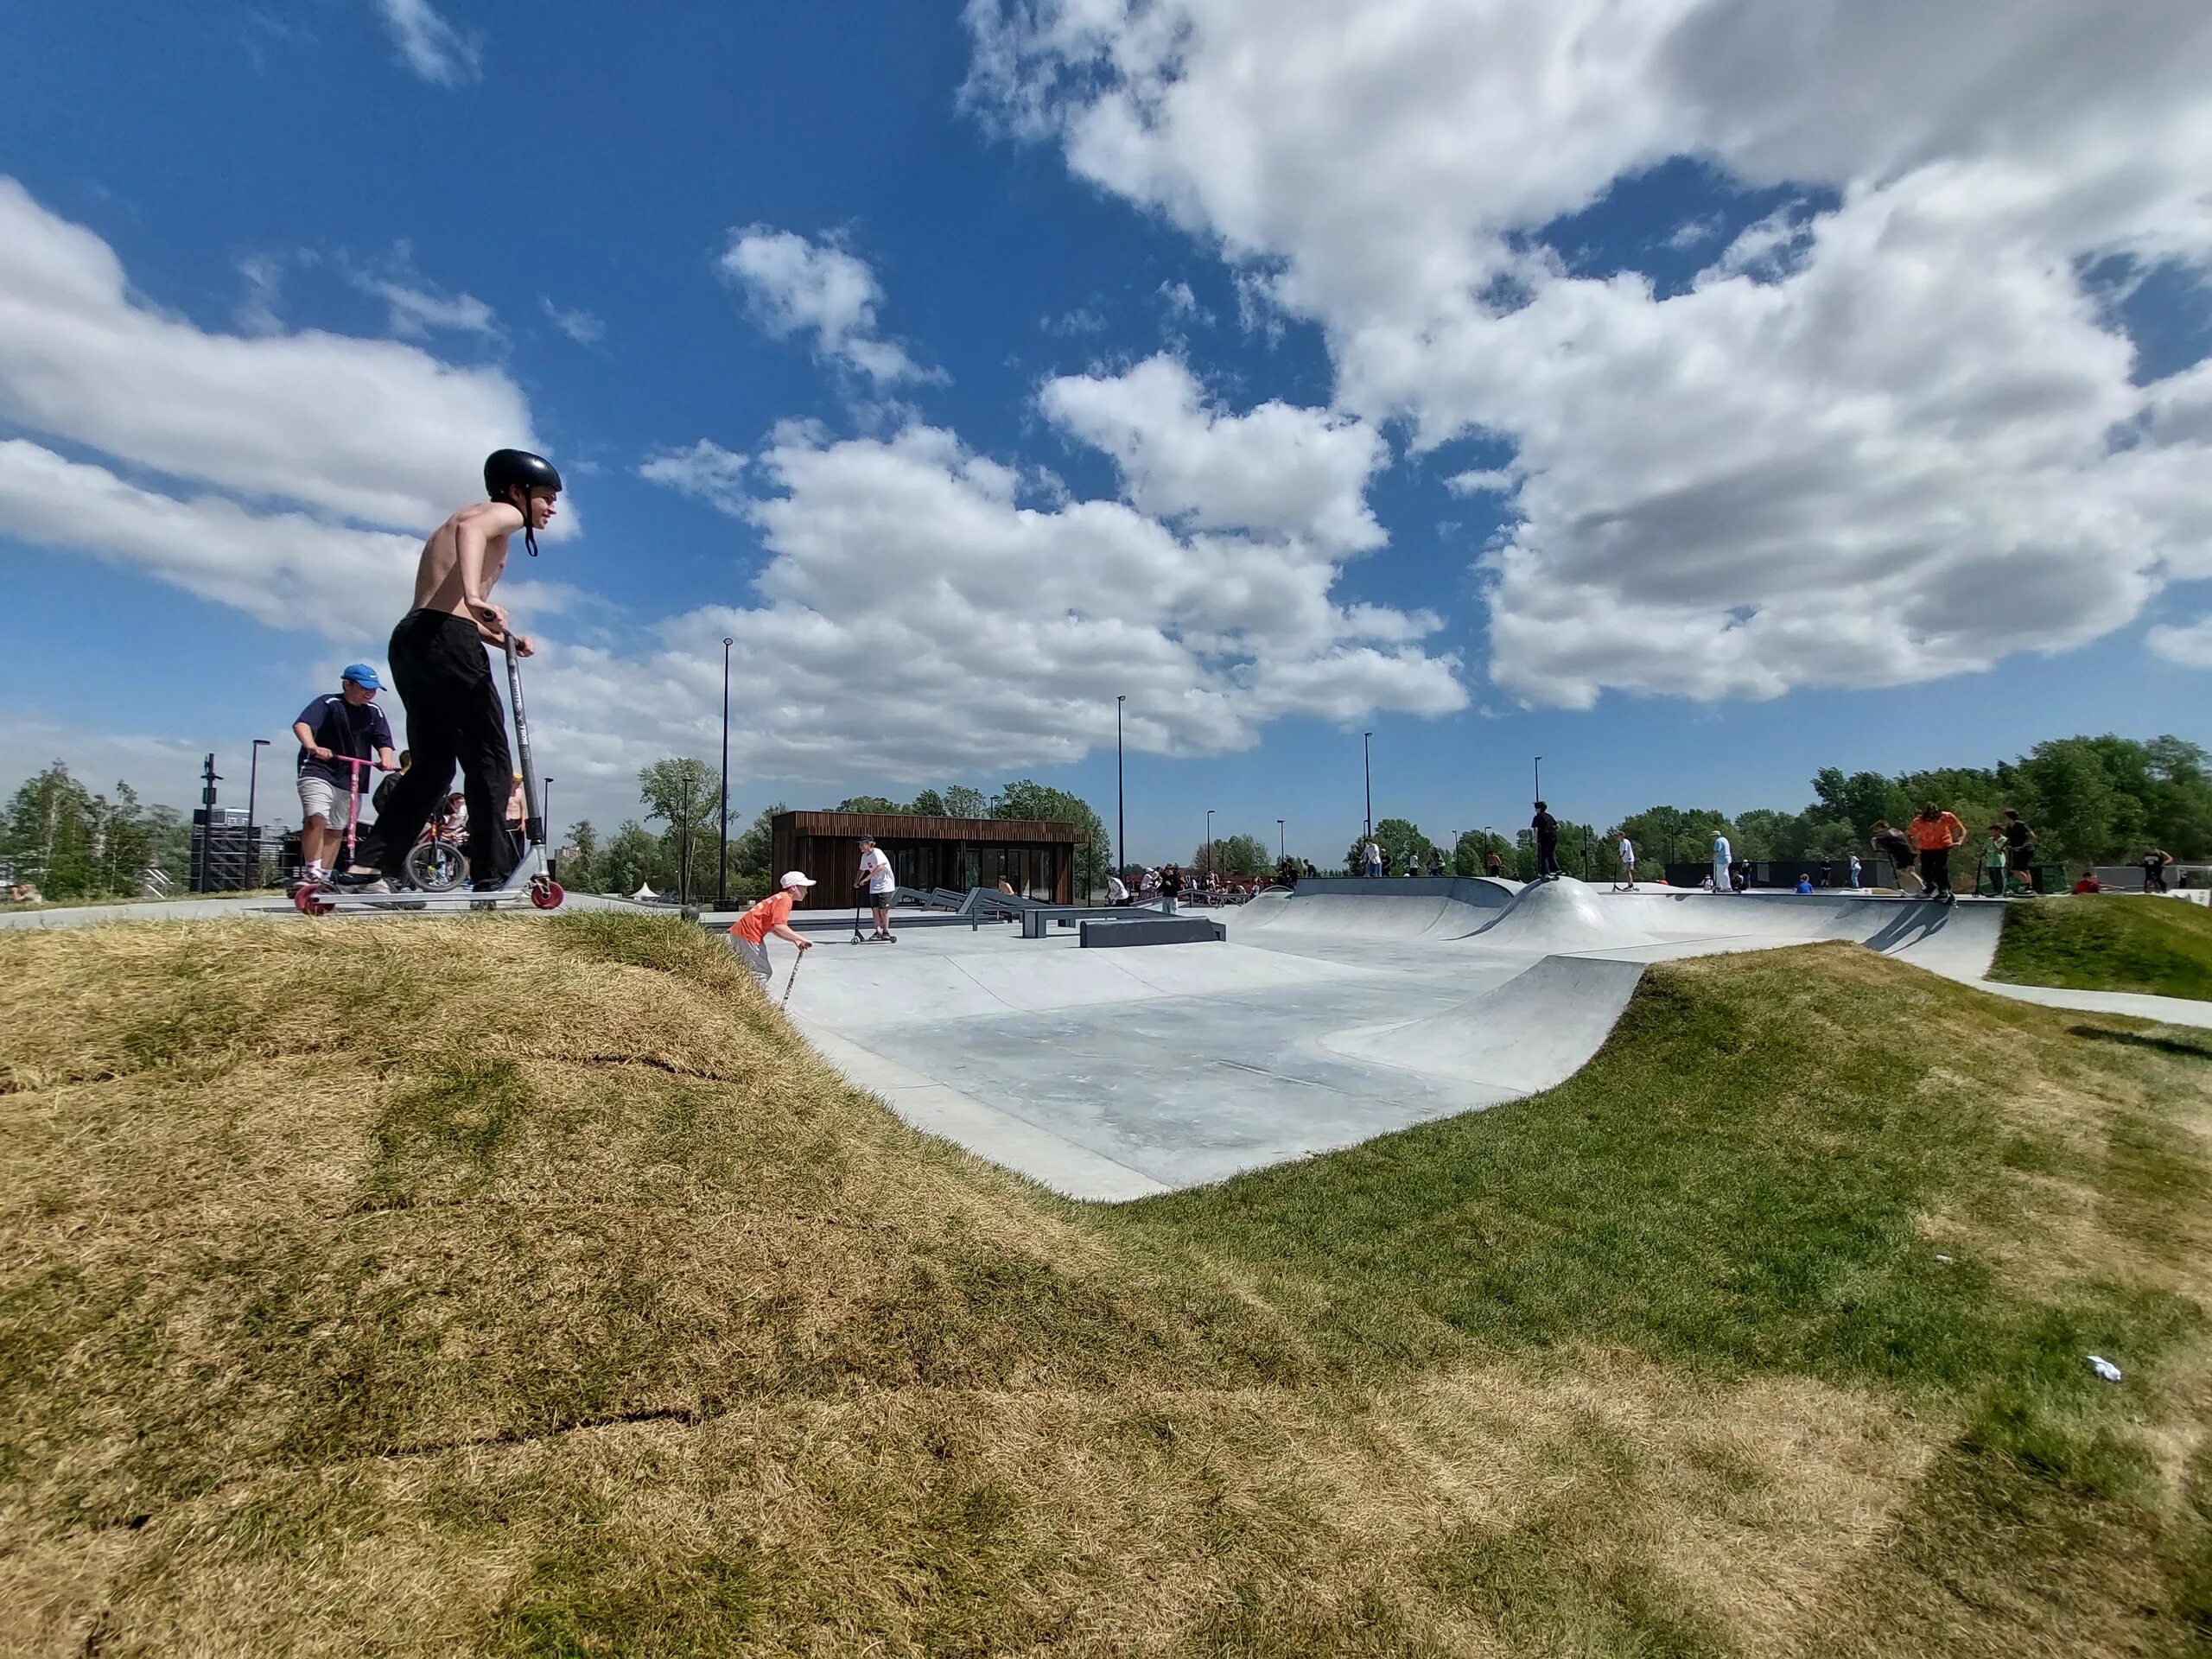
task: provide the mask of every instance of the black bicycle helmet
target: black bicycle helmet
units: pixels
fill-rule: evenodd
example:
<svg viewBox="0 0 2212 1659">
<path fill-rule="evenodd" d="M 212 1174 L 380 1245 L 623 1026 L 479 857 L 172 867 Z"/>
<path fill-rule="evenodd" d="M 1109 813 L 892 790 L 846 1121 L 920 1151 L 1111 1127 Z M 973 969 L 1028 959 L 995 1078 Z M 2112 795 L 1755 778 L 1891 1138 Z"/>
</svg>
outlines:
<svg viewBox="0 0 2212 1659">
<path fill-rule="evenodd" d="M 559 472 L 542 456 L 518 449 L 503 448 L 492 453 L 484 463 L 484 480 L 487 495 L 493 500 L 506 500 L 510 490 L 521 489 L 526 497 L 531 489 L 545 488 L 558 493 L 563 487 Z M 528 552 L 534 557 L 537 553 L 533 528 L 528 524 L 525 508 L 525 543 Z"/>
</svg>

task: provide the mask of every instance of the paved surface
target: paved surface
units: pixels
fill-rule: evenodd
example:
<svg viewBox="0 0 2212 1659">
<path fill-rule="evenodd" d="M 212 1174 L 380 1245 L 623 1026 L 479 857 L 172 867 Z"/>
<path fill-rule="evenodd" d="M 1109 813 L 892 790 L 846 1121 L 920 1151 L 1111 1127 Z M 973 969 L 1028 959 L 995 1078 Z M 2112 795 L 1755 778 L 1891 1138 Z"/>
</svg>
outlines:
<svg viewBox="0 0 2212 1659">
<path fill-rule="evenodd" d="M 1966 899 L 1949 908 L 1896 898 L 1609 891 L 1568 880 L 1529 887 L 1478 879 L 1324 880 L 1236 908 L 1198 912 L 1227 923 L 1229 940 L 1122 950 L 1079 950 L 1072 930 L 1025 941 L 1012 926 L 912 926 L 896 944 L 852 944 L 831 933 L 812 954 L 787 1010 L 834 1065 L 912 1123 L 1077 1198 L 1116 1201 L 1220 1179 L 1240 1170 L 1344 1147 L 1413 1123 L 1517 1098 L 1569 1077 L 1602 1043 L 1650 961 L 1827 940 L 1851 940 L 1992 992 L 2052 1007 L 2212 1027 L 2212 1002 L 1996 984 L 1985 980 L 2002 923 L 2003 902 Z M 254 916 L 295 925 L 346 925 L 341 918 L 304 918 L 281 900 L 221 899 L 0 914 L 0 927 L 67 927 L 125 920 Z M 637 909 L 627 902 L 571 894 L 569 907 Z M 785 974 L 789 948 L 771 946 Z"/>
<path fill-rule="evenodd" d="M 2002 924 L 2002 902 L 1964 900 L 1948 908 L 1892 897 L 1606 891 L 1569 880 L 1529 887 L 1484 880 L 1323 880 L 1222 912 L 1229 941 L 1114 952 L 1077 951 L 1072 934 L 1024 942 L 1009 929 L 913 929 L 893 945 L 825 942 L 812 955 L 788 1007 L 792 1017 L 839 1068 L 911 1122 L 1076 1197 L 1114 1201 L 1220 1179 L 1240 1170 L 1346 1146 L 1410 1124 L 1515 1098 L 1564 1081 L 1602 1044 L 1651 960 L 1847 939 L 1998 993 L 2055 1006 L 2212 1026 L 2212 1003 L 1996 985 L 1984 981 Z"/>
</svg>

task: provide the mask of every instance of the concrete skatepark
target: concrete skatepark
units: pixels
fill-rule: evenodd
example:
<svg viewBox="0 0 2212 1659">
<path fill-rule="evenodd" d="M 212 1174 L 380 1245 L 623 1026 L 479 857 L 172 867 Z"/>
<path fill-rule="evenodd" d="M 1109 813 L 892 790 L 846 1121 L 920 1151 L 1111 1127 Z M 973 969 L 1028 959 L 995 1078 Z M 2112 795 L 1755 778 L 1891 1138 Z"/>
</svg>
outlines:
<svg viewBox="0 0 2212 1659">
<path fill-rule="evenodd" d="M 1658 888 L 1621 894 L 1567 879 L 1539 884 L 1447 878 L 1313 880 L 1210 914 L 1227 923 L 1227 942 L 1107 951 L 1078 950 L 1072 931 L 1025 941 L 1011 927 L 908 926 L 895 945 L 849 945 L 825 931 L 802 972 L 786 1012 L 836 1065 L 910 1122 L 1075 1198 L 1123 1200 L 1220 1179 L 1244 1169 L 1341 1147 L 1417 1122 L 1510 1100 L 1561 1083 L 1597 1052 L 1650 961 L 1833 940 L 1853 942 L 1995 993 L 2064 1007 L 2212 1026 L 2212 1005 L 2176 999 L 2004 985 L 1985 982 L 2003 920 L 2004 901 L 1962 899 L 1951 907 L 1892 896 L 1763 893 L 1729 896 Z"/>
<path fill-rule="evenodd" d="M 1568 880 L 1528 885 L 1483 878 L 1318 879 L 1204 915 L 1226 925 L 1225 942 L 1082 950 L 1071 928 L 1024 939 L 1016 927 L 901 911 L 897 944 L 852 946 L 826 913 L 810 929 L 817 943 L 785 1011 L 836 1067 L 912 1123 L 1074 1198 L 1116 1202 L 1217 1180 L 1243 1170 L 1342 1147 L 1429 1119 L 1502 1103 L 1564 1082 L 1598 1051 L 1651 961 L 1827 941 L 1850 941 L 1999 995 L 2065 1008 L 2212 1027 L 2212 1002 L 1987 982 L 2005 901 L 1963 899 L 1952 907 L 1890 895 L 1767 892 L 1724 895 L 1654 887 L 1622 893 Z M 261 897 L 48 910 L 0 916 L 0 926 L 39 928 L 228 917 L 314 926 L 349 925 Z M 628 901 L 572 893 L 565 908 L 635 911 Z M 791 956 L 774 945 L 779 995 Z"/>
</svg>

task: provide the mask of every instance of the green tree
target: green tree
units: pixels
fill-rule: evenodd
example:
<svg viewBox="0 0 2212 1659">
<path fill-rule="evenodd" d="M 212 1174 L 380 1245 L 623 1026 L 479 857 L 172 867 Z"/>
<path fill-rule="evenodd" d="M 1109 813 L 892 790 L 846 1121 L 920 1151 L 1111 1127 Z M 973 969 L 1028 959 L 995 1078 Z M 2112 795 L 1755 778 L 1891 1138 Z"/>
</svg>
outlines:
<svg viewBox="0 0 2212 1659">
<path fill-rule="evenodd" d="M 599 868 L 600 849 L 598 832 L 588 818 L 576 820 L 570 827 L 566 840 L 566 846 L 574 849 L 573 855 L 561 857 L 559 869 L 560 879 L 565 887 L 579 892 L 603 892 L 607 890 Z"/>
<path fill-rule="evenodd" d="M 1387 868 L 1393 875 L 1402 876 L 1408 873 L 1409 859 L 1418 859 L 1420 869 L 1427 869 L 1427 855 L 1434 843 L 1409 820 L 1388 817 L 1374 824 L 1374 840 L 1385 856 Z M 1356 875 L 1362 874 L 1361 855 L 1367 838 L 1364 835 L 1356 836 L 1347 849 L 1344 863 L 1346 873 Z"/>
<path fill-rule="evenodd" d="M 716 774 L 702 760 L 673 757 L 658 760 L 640 770 L 640 798 L 648 809 L 647 820 L 663 822 L 664 858 L 655 865 L 660 878 L 654 885 L 680 885 L 688 849 L 690 892 L 698 893 L 702 877 L 711 881 L 714 855 L 718 843 Z"/>
<path fill-rule="evenodd" d="M 1258 837 L 1246 834 L 1216 837 L 1212 846 L 1213 868 L 1224 875 L 1250 876 L 1264 874 L 1274 868 L 1274 855 Z M 1187 868 L 1203 871 L 1206 867 L 1206 847 L 1201 842 Z"/>
<path fill-rule="evenodd" d="M 633 893 L 647 884 L 664 892 L 674 886 L 672 873 L 664 867 L 665 849 L 662 839 L 655 836 L 636 820 L 626 820 L 610 839 L 600 857 L 599 867 L 606 891 L 625 894 Z"/>
<path fill-rule="evenodd" d="M 934 789 L 924 789 L 914 798 L 906 810 L 914 816 L 943 817 L 950 816 L 944 796 Z"/>
<path fill-rule="evenodd" d="M 743 834 L 733 837 L 730 847 L 730 879 L 733 895 L 756 899 L 773 891 L 773 883 L 783 872 L 772 870 L 772 819 L 789 809 L 780 802 L 760 810 Z"/>
<path fill-rule="evenodd" d="M 833 809 L 836 812 L 874 815 L 899 815 L 906 813 L 909 809 L 885 797 L 874 795 L 863 795 L 846 798 Z"/>
<path fill-rule="evenodd" d="M 1516 871 L 1517 850 L 1511 838 L 1491 830 L 1470 830 L 1461 831 L 1452 852 L 1451 864 L 1454 874 L 1469 877 L 1487 875 L 1487 855 L 1495 851 L 1502 860 L 1501 874 L 1510 877 Z"/>
<path fill-rule="evenodd" d="M 947 787 L 943 792 L 946 816 L 957 818 L 979 819 L 991 815 L 988 804 L 982 791 L 969 785 L 955 785 Z"/>
<path fill-rule="evenodd" d="M 1074 890 L 1078 896 L 1103 887 L 1110 850 L 1103 822 L 1086 801 L 1067 791 L 1025 779 L 1007 783 L 988 804 L 988 817 L 1004 820 L 1036 820 L 1074 824 L 1078 838 L 1073 863 Z M 947 791 L 949 800 L 955 791 Z"/>
<path fill-rule="evenodd" d="M 58 759 L 18 789 L 7 807 L 5 839 L 0 839 L 0 854 L 19 880 L 32 881 L 48 899 L 92 896 L 97 880 L 92 849 L 92 798 L 69 772 L 65 763 Z"/>
</svg>

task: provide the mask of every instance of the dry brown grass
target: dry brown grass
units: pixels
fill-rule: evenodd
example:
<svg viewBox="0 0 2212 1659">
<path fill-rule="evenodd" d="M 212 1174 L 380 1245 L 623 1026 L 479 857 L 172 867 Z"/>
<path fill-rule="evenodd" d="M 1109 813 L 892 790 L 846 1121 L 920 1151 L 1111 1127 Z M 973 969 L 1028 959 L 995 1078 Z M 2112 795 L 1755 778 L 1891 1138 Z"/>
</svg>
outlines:
<svg viewBox="0 0 2212 1659">
<path fill-rule="evenodd" d="M 1504 1346 L 1434 1317 L 1411 1357 L 1348 1340 L 1319 1283 L 1064 1203 L 902 1126 L 825 1070 L 715 944 L 672 926 L 582 917 L 558 925 L 504 920 L 122 928 L 0 940 L 0 1651 L 45 1654 L 1367 1653 L 2018 1651 L 2021 1631 L 2073 1643 L 2127 1599 L 2161 1611 L 2108 1647 L 2173 1637 L 2188 1598 L 2142 1543 L 2145 1503 L 2182 1529 L 2205 1461 L 2200 1337 L 2152 1376 L 2120 1434 L 2155 1471 L 2138 1490 L 2080 1494 L 2081 1536 L 1999 1478 L 1974 1397 L 1773 1369 L 1712 1368 L 1612 1338 Z M 2095 1274 L 2202 1299 L 2204 1067 L 2164 1052 L 2043 1033 L 2054 1052 L 2024 1047 L 2009 1012 L 1915 1075 L 1913 1110 L 2008 1082 L 2002 1178 L 1919 1218 L 2031 1297 Z M 1956 1529 L 2011 1514 L 2048 1585 L 2023 1579 L 2021 1549 L 1961 1549 Z M 1742 964 L 1690 964 L 1666 985 L 1739 995 Z"/>
</svg>

